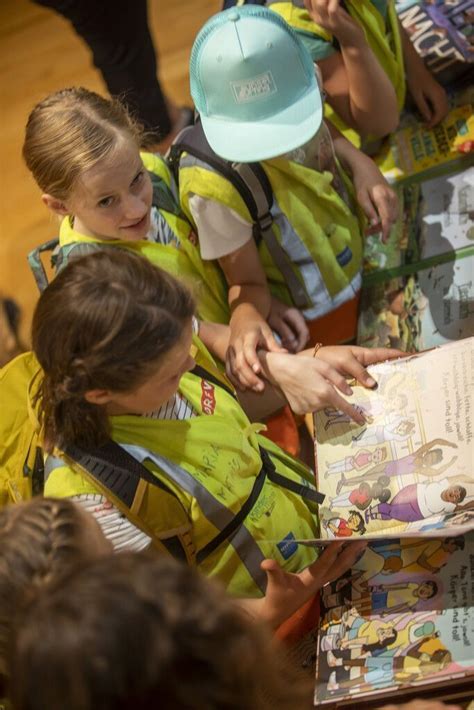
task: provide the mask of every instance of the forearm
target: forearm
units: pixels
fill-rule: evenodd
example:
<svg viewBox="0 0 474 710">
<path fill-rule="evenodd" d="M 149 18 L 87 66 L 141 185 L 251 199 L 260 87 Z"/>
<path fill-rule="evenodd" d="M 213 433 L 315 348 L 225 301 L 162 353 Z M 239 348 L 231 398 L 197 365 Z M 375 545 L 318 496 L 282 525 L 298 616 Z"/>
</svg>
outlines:
<svg viewBox="0 0 474 710">
<path fill-rule="evenodd" d="M 204 344 L 212 354 L 222 361 L 225 361 L 226 354 L 229 343 L 230 335 L 230 326 L 216 323 L 212 323 L 204 321 L 200 321 L 199 328 L 199 336 Z"/>
<path fill-rule="evenodd" d="M 423 60 L 416 50 L 401 22 L 399 21 L 400 32 L 403 56 L 405 67 L 405 73 L 407 77 L 414 72 L 418 72 L 420 71 L 429 73 L 424 64 Z"/>
<path fill-rule="evenodd" d="M 399 121 L 399 113 L 396 94 L 392 83 L 368 45 L 354 46 L 341 44 L 340 48 L 346 69 L 349 92 L 348 93 L 349 110 L 353 120 L 353 125 L 357 127 L 361 134 L 371 134 L 377 137 L 382 137 L 395 130 Z"/>
<path fill-rule="evenodd" d="M 363 154 L 349 141 L 341 133 L 330 121 L 327 121 L 327 125 L 332 138 L 336 156 L 343 167 L 350 175 L 353 175 L 355 169 L 357 169 L 357 163 L 362 159 L 367 159 L 367 157 Z"/>
<path fill-rule="evenodd" d="M 246 283 L 230 285 L 228 295 L 228 300 L 231 311 L 231 321 L 237 312 L 238 314 L 248 310 L 249 315 L 252 313 L 266 321 L 269 315 L 271 306 L 271 296 L 266 284 Z"/>
</svg>

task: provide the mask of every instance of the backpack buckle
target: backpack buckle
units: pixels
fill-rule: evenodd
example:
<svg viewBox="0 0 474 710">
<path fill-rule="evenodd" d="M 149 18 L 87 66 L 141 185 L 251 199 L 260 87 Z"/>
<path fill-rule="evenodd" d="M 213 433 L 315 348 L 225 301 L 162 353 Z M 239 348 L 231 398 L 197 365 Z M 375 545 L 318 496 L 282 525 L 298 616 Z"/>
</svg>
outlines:
<svg viewBox="0 0 474 710">
<path fill-rule="evenodd" d="M 257 218 L 256 224 L 261 232 L 267 231 L 272 225 L 274 220 L 272 215 L 270 211 L 265 214 Z"/>
</svg>

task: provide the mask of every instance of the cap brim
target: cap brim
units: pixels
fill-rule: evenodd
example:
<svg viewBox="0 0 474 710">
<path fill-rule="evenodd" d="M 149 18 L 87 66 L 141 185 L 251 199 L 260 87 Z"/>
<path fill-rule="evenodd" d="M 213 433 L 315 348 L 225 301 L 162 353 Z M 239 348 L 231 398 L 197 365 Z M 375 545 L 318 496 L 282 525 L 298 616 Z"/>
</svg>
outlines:
<svg viewBox="0 0 474 710">
<path fill-rule="evenodd" d="M 323 116 L 323 109 L 320 92 L 317 86 L 287 109 L 269 118 L 251 122 L 232 122 L 227 118 L 223 119 L 212 117 L 200 116 L 204 132 L 209 143 L 216 154 L 230 161 L 237 162 L 256 162 L 277 157 L 295 149 L 309 141 L 320 127 Z"/>
</svg>

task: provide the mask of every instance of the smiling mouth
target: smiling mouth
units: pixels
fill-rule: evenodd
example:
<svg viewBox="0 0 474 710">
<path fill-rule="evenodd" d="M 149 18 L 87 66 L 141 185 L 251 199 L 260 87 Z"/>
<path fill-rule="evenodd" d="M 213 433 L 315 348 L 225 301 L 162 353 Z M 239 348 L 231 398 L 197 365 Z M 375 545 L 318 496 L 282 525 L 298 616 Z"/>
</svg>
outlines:
<svg viewBox="0 0 474 710">
<path fill-rule="evenodd" d="M 141 219 L 136 222 L 129 225 L 124 226 L 123 228 L 126 229 L 132 229 L 140 226 L 146 222 L 148 216 L 147 212 Z"/>
</svg>

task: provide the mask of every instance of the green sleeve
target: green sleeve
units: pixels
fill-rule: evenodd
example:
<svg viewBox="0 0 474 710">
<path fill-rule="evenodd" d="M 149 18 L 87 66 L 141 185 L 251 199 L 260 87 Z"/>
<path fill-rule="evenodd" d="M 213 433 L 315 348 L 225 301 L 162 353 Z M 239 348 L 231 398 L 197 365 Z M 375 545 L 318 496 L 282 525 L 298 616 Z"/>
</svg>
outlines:
<svg viewBox="0 0 474 710">
<path fill-rule="evenodd" d="M 331 42 L 323 38 L 323 37 L 308 33 L 299 29 L 293 28 L 311 55 L 314 63 L 327 58 L 336 52 L 337 50 Z"/>
</svg>

